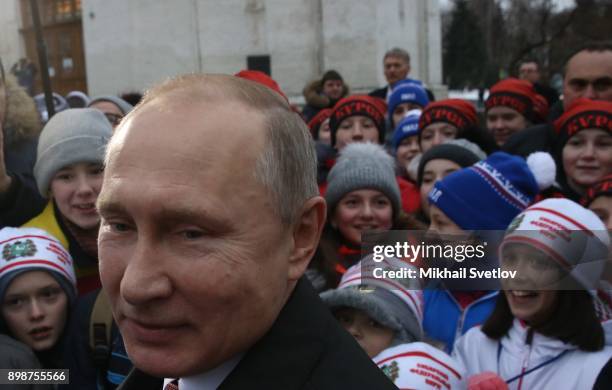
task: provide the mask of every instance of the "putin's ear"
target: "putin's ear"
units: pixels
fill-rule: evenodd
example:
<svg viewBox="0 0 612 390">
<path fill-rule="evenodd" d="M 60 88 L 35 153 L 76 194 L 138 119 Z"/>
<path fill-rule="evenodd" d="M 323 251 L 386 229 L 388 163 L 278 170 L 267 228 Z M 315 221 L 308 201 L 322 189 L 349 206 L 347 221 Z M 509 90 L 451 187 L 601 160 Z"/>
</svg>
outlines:
<svg viewBox="0 0 612 390">
<path fill-rule="evenodd" d="M 326 204 L 324 199 L 320 196 L 315 196 L 305 202 L 293 226 L 293 246 L 289 261 L 289 280 L 296 281 L 302 276 L 306 269 L 318 246 L 320 237 L 325 223 L 326 213 Z"/>
</svg>

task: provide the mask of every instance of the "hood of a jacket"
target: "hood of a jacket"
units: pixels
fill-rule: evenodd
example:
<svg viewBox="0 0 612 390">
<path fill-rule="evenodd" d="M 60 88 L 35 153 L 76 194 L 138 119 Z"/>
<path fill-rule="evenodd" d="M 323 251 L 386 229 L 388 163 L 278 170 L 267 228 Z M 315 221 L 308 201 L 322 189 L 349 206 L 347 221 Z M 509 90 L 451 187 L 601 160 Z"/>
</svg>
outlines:
<svg viewBox="0 0 612 390">
<path fill-rule="evenodd" d="M 330 101 L 330 98 L 322 93 L 322 85 L 321 80 L 314 80 L 306 85 L 303 91 L 303 95 L 305 99 L 306 104 L 316 108 L 330 108 L 334 105 L 337 100 L 334 101 Z M 349 94 L 349 89 L 345 83 L 343 83 L 343 91 L 342 95 L 338 100 L 339 100 L 345 97 Z"/>
<path fill-rule="evenodd" d="M 41 131 L 42 127 L 41 121 L 33 99 L 27 93 L 17 82 L 13 75 L 7 75 L 5 82 L 5 86 L 7 94 L 7 101 L 6 110 L 4 113 L 4 121 L 3 126 L 5 147 L 21 142 L 29 140 L 37 139 Z"/>
</svg>

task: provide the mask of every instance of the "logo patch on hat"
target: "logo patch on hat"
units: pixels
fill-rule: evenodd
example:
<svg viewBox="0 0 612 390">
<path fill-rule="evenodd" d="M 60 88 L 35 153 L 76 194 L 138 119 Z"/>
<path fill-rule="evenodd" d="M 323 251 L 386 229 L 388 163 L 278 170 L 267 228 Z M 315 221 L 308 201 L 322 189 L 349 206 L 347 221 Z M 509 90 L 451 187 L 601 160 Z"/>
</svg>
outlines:
<svg viewBox="0 0 612 390">
<path fill-rule="evenodd" d="M 397 361 L 393 360 L 390 364 L 386 364 L 381 367 L 381 369 L 386 376 L 392 381 L 395 382 L 399 375 L 399 367 Z"/>
<path fill-rule="evenodd" d="M 434 187 L 430 192 L 429 195 L 429 200 L 430 198 L 433 202 L 437 202 L 441 195 L 442 195 L 443 191 Z"/>
<path fill-rule="evenodd" d="M 516 230 L 521 224 L 525 217 L 525 215 L 526 214 L 522 213 L 512 221 L 508 227 L 506 235 L 507 234 L 509 234 Z"/>
<path fill-rule="evenodd" d="M 24 241 L 17 241 L 13 243 L 8 243 L 3 247 L 2 256 L 5 261 L 9 261 L 20 257 L 24 257 L 33 256 L 37 251 L 36 246 L 32 240 L 28 239 Z"/>
</svg>

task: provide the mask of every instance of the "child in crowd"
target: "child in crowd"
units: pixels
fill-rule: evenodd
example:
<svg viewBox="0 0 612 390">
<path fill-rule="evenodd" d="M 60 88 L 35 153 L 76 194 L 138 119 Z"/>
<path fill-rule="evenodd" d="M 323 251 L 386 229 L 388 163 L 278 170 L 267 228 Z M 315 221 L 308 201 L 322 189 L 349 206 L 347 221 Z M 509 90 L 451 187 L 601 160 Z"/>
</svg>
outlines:
<svg viewBox="0 0 612 390">
<path fill-rule="evenodd" d="M 420 131 L 419 136 L 419 141 L 423 154 L 433 147 L 453 139 L 466 139 L 476 144 L 488 154 L 492 153 L 498 149 L 492 136 L 486 131 L 479 127 L 478 118 L 475 107 L 469 102 L 459 99 L 446 99 L 431 103 L 426 107 L 421 116 L 419 124 Z"/>
<path fill-rule="evenodd" d="M 435 184 L 429 194 L 430 210 L 430 232 L 445 235 L 477 236 L 487 230 L 505 230 L 511 220 L 532 202 L 539 191 L 551 185 L 554 179 L 555 166 L 551 156 L 545 153 L 533 154 L 527 160 L 501 152 L 496 152 L 484 160 L 470 167 L 454 172 Z M 448 353 L 452 350 L 455 339 L 475 325 L 481 324 L 491 313 L 497 296 L 497 291 L 453 291 L 449 287 L 425 290 L 425 305 L 424 328 L 428 336 L 445 343 Z M 489 263 L 497 259 L 488 259 Z"/>
<path fill-rule="evenodd" d="M 538 94 L 529 81 L 512 78 L 508 78 L 498 82 L 490 88 L 490 93 L 485 103 L 486 111 L 486 120 L 487 128 L 493 136 L 498 146 L 502 147 L 512 135 L 521 131 L 532 125 L 545 122 L 548 114 L 548 104 L 544 97 Z"/>
<path fill-rule="evenodd" d="M 420 152 L 420 148 L 418 140 L 418 136 L 419 130 L 418 126 L 421 110 L 416 109 L 407 112 L 404 118 L 399 121 L 397 126 L 393 132 L 392 145 L 396 158 L 396 169 L 399 176 L 407 180 L 411 180 L 408 173 L 408 167 L 411 162 Z"/>
<path fill-rule="evenodd" d="M 2 254 L 0 261 L 0 332 L 8 335 L 25 344 L 34 351 L 43 368 L 62 368 L 62 342 L 70 309 L 76 298 L 76 280 L 71 257 L 58 240 L 42 230 L 33 228 L 7 228 L 0 229 L 0 247 Z M 2 349 L 0 355 L 7 353 L 11 350 Z M 14 367 L 18 368 L 36 368 L 34 367 Z M 8 356 L 2 356 L 3 361 Z"/>
<path fill-rule="evenodd" d="M 421 203 L 421 209 L 418 217 L 424 222 L 429 223 L 429 206 L 428 195 L 434 184 L 459 169 L 468 167 L 486 158 L 486 154 L 475 144 L 464 139 L 452 139 L 442 144 L 434 146 L 426 152 L 419 158 L 417 172 L 417 184 L 419 188 Z"/>
<path fill-rule="evenodd" d="M 397 128 L 401 120 L 412 110 L 422 110 L 430 103 L 426 91 L 422 86 L 410 83 L 398 84 L 398 85 L 394 87 L 393 91 L 389 97 L 387 114 L 392 130 Z"/>
<path fill-rule="evenodd" d="M 330 140 L 329 145 L 322 143 L 317 143 L 318 174 L 317 178 L 321 194 L 325 194 L 327 183 L 327 175 L 335 163 L 338 152 L 351 143 L 369 142 L 383 145 L 385 138 L 385 121 L 386 103 L 380 99 L 364 95 L 353 95 L 342 99 L 335 104 L 330 114 L 329 119 Z"/>
<path fill-rule="evenodd" d="M 589 188 L 582 202 L 583 206 L 587 207 L 597 215 L 602 221 L 608 230 L 612 230 L 612 174 L 606 176 Z"/>
<path fill-rule="evenodd" d="M 75 267 L 79 284 L 79 293 L 83 294 L 101 286 L 98 273 L 97 246 L 97 236 L 100 219 L 95 206 L 102 182 L 104 149 L 112 133 L 112 126 L 100 111 L 90 108 L 83 109 L 68 109 L 53 116 L 43 129 L 38 143 L 37 156 L 34 172 L 38 191 L 41 196 L 48 199 L 46 204 L 32 203 L 31 189 L 15 176 L 6 192 L 0 195 L 4 197 L 0 210 L 0 217 L 5 225 L 34 227 L 42 229 L 57 238 L 64 248 L 68 249 L 75 262 Z"/>
<path fill-rule="evenodd" d="M 133 109 L 132 105 L 120 97 L 112 95 L 101 96 L 95 97 L 88 103 L 87 107 L 94 108 L 102 112 L 114 128 L 118 126 L 121 120 Z"/>
<path fill-rule="evenodd" d="M 579 98 L 572 103 L 561 117 L 554 122 L 556 137 L 555 153 L 558 163 L 558 173 L 557 180 L 561 187 L 562 196 L 577 202 L 586 194 L 587 189 L 595 184 L 606 176 L 612 174 L 612 126 L 612 102 L 602 101 L 595 101 L 584 98 Z"/>
<path fill-rule="evenodd" d="M 347 269 L 358 261 L 362 256 L 361 250 L 362 234 L 367 231 L 386 231 L 392 229 L 415 227 L 409 218 L 403 215 L 400 202 L 400 193 L 394 173 L 394 163 L 392 157 L 379 145 L 368 143 L 358 143 L 349 145 L 342 151 L 338 160 L 330 172 L 328 186 L 325 195 L 328 217 L 321 241 L 316 255 L 311 263 L 311 277 L 316 273 L 318 282 L 312 279 L 317 289 L 322 290 L 336 287 L 342 275 Z"/>
<path fill-rule="evenodd" d="M 594 213 L 567 199 L 548 199 L 531 206 L 514 219 L 507 231 L 500 249 L 501 268 L 519 272 L 516 277 L 501 280 L 504 292 L 499 294 L 494 310 L 481 328 L 473 328 L 457 341 L 455 355 L 466 369 L 468 376 L 490 371 L 497 374 L 512 389 L 609 389 L 612 385 L 612 347 L 605 346 L 604 331 L 597 316 L 593 302 L 595 291 L 609 252 L 609 238 L 604 226 Z"/>
<path fill-rule="evenodd" d="M 587 208 L 598 216 L 608 231 L 608 235 L 612 230 L 612 175 L 608 175 L 589 189 L 582 201 L 582 205 Z M 597 299 L 595 302 L 598 316 L 602 322 L 606 336 L 606 341 L 607 345 L 612 345 L 612 253 L 610 253 L 609 258 L 603 273 L 600 287 L 597 292 Z"/>
<path fill-rule="evenodd" d="M 397 270 L 411 266 L 393 258 L 388 258 L 379 263 L 374 263 L 369 255 L 359 263 L 350 268 L 343 277 L 337 289 L 324 292 L 321 297 L 344 328 L 351 334 L 364 350 L 395 384 L 401 388 L 430 389 L 446 388 L 451 389 L 463 389 L 464 376 L 460 368 L 448 355 L 432 346 L 423 342 L 423 332 L 421 327 L 422 313 L 422 293 L 419 279 L 381 279 L 373 276 L 373 269 L 380 266 L 386 270 Z"/>
<path fill-rule="evenodd" d="M 314 140 L 319 144 L 320 143 L 329 146 L 331 143 L 331 136 L 329 124 L 330 116 L 333 110 L 326 108 L 321 110 L 308 122 L 308 126 L 310 130 Z"/>
<path fill-rule="evenodd" d="M 341 152 L 343 148 L 352 143 L 372 143 L 383 145 L 385 141 L 385 118 L 386 104 L 380 99 L 364 95 L 353 95 L 340 100 L 334 107 L 329 120 L 330 130 L 331 148 L 319 145 L 317 150 L 318 164 L 318 181 L 321 194 L 325 194 L 327 187 L 327 174 L 335 162 L 337 152 Z M 418 190 L 414 184 L 400 177 L 396 177 L 397 183 L 399 187 L 402 207 L 406 213 L 415 213 L 419 208 L 419 201 Z"/>
<path fill-rule="evenodd" d="M 331 144 L 336 150 L 340 151 L 347 145 L 354 142 L 367 142 L 383 144 L 385 139 L 385 121 L 386 105 L 383 100 L 364 95 L 353 95 L 342 99 L 334 106 L 330 119 Z"/>
</svg>

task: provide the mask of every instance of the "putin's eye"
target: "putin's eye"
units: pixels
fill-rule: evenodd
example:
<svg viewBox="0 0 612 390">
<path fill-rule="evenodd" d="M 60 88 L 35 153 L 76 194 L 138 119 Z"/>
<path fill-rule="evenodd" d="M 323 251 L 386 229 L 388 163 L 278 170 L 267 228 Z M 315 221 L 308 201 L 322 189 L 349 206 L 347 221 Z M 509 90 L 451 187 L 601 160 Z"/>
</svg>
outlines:
<svg viewBox="0 0 612 390">
<path fill-rule="evenodd" d="M 185 230 L 182 232 L 181 233 L 185 238 L 191 240 L 199 238 L 203 236 L 204 236 L 204 232 L 203 232 L 199 230 L 192 229 L 188 230 Z"/>
</svg>

